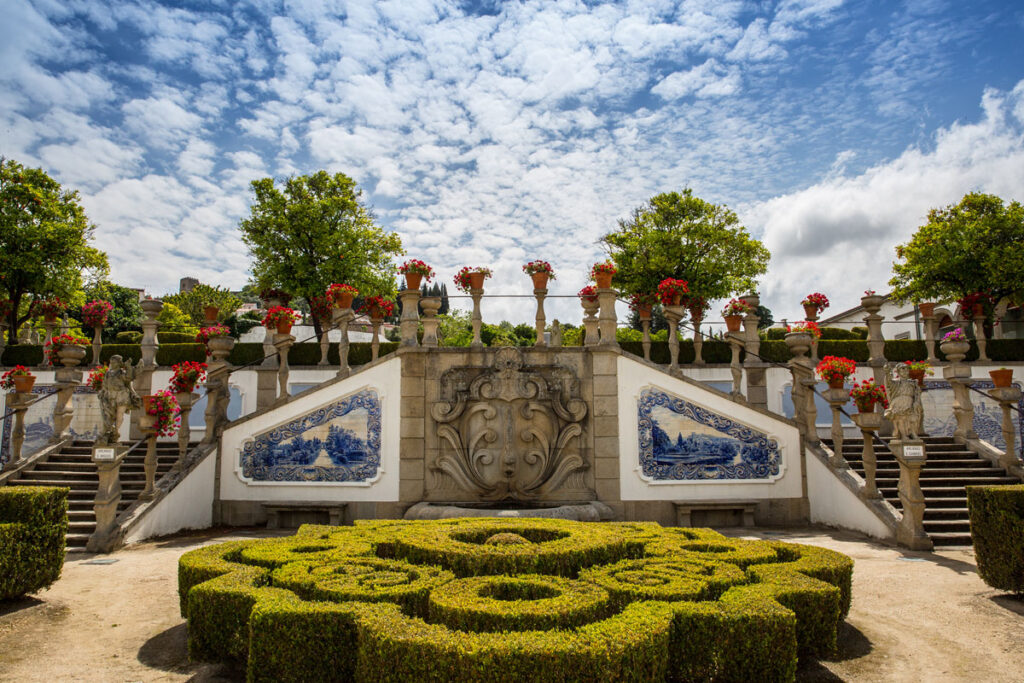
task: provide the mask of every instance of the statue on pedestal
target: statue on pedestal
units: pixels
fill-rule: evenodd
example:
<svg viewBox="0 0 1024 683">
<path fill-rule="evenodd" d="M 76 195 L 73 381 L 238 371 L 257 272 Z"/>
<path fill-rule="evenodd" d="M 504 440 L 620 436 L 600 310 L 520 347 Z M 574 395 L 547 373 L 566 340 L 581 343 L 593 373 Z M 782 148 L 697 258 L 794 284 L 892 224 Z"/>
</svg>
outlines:
<svg viewBox="0 0 1024 683">
<path fill-rule="evenodd" d="M 884 412 L 884 417 L 893 423 L 897 438 L 903 441 L 919 441 L 918 429 L 923 417 L 923 409 L 921 399 L 921 390 L 916 380 L 909 378 L 909 369 L 907 365 L 901 364 L 890 364 L 886 379 L 887 396 L 889 403 L 889 408 Z"/>
<path fill-rule="evenodd" d="M 141 407 L 142 401 L 131 385 L 142 367 L 141 359 L 136 367 L 124 362 L 120 355 L 115 355 L 110 358 L 109 368 L 104 377 L 102 386 L 98 393 L 102 416 L 101 432 L 97 441 L 98 445 L 118 444 L 120 425 L 127 410 Z"/>
</svg>

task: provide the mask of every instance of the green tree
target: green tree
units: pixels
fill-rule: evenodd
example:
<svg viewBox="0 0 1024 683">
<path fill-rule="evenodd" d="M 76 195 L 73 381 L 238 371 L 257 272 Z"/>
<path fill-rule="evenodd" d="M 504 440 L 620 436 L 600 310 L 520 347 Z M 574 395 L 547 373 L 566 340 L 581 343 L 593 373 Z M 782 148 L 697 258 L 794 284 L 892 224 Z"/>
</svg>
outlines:
<svg viewBox="0 0 1024 683">
<path fill-rule="evenodd" d="M 103 280 L 85 288 L 85 301 L 102 300 L 110 302 L 113 307 L 105 322 L 103 336 L 106 341 L 113 341 L 119 332 L 130 331 L 141 331 L 142 312 L 139 303 L 139 291 L 107 281 Z"/>
<path fill-rule="evenodd" d="M 305 298 L 323 294 L 331 283 L 347 283 L 357 287 L 362 295 L 394 295 L 395 257 L 404 253 L 399 235 L 384 230 L 375 224 L 373 217 L 360 201 L 361 193 L 354 180 L 341 173 L 331 175 L 322 170 L 307 176 L 294 176 L 285 180 L 282 188 L 276 187 L 273 178 L 263 178 L 250 183 L 255 196 L 248 218 L 241 221 L 240 230 L 253 258 L 252 268 L 255 280 L 262 287 L 276 287 Z M 321 331 L 315 321 L 317 335 Z"/>
<path fill-rule="evenodd" d="M 959 203 L 929 211 L 927 223 L 919 227 L 908 243 L 895 247 L 899 261 L 893 264 L 894 277 L 890 280 L 894 297 L 901 300 L 921 301 L 958 299 L 979 292 L 987 293 L 997 301 L 1006 296 L 1018 301 L 1024 301 L 1024 207 L 1016 201 L 1006 205 L 998 196 L 968 192 Z"/>
<path fill-rule="evenodd" d="M 655 292 L 659 282 L 668 277 L 686 280 L 692 292 L 710 301 L 755 290 L 757 277 L 766 272 L 770 254 L 760 241 L 752 238 L 733 212 L 726 207 L 710 203 L 692 195 L 690 188 L 682 191 L 659 194 L 634 210 L 629 219 L 619 219 L 617 230 L 602 237 L 601 241 L 618 270 L 615 279 L 616 287 L 627 294 Z"/>
<path fill-rule="evenodd" d="M 165 332 L 197 333 L 199 331 L 197 327 L 190 316 L 185 313 L 176 305 L 165 300 L 163 307 L 157 317 L 157 321 L 161 323 L 160 331 Z"/>
<path fill-rule="evenodd" d="M 17 327 L 31 316 L 27 306 L 22 305 L 27 298 L 58 296 L 67 300 L 78 299 L 84 282 L 101 280 L 108 270 L 106 255 L 89 244 L 96 227 L 88 221 L 76 191 L 68 191 L 41 169 L 27 168 L 13 160 L 0 158 L 0 291 L 12 304 L 12 311 L 6 322 L 10 325 L 9 341 L 15 344 Z"/>
<path fill-rule="evenodd" d="M 756 310 L 756 314 L 759 319 L 758 326 L 758 330 L 770 328 L 775 323 L 772 311 L 763 305 L 759 305 Z"/>
<path fill-rule="evenodd" d="M 223 322 L 233 315 L 243 302 L 226 288 L 199 283 L 190 291 L 166 295 L 161 298 L 165 304 L 173 304 L 191 319 L 193 325 L 197 327 L 203 326 L 205 319 L 205 306 L 214 306 L 218 308 L 218 321 Z"/>
</svg>

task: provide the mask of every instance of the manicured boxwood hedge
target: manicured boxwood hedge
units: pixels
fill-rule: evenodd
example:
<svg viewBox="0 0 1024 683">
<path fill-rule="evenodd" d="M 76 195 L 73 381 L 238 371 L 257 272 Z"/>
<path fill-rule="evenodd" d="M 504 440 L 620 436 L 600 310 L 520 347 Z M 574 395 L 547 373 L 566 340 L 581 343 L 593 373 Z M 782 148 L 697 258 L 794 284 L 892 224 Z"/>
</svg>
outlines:
<svg viewBox="0 0 1024 683">
<path fill-rule="evenodd" d="M 708 529 L 664 529 L 653 523 L 581 523 L 559 519 L 473 519 L 424 522 L 374 521 L 347 527 L 305 526 L 292 538 L 227 543 L 187 552 L 179 562 L 179 588 L 191 656 L 200 659 L 247 661 L 249 681 L 590 681 L 793 681 L 798 656 L 823 656 L 834 652 L 837 628 L 849 608 L 852 560 L 834 551 L 794 544 L 730 539 Z"/>
<path fill-rule="evenodd" d="M 156 357 L 158 365 L 168 367 L 184 361 L 203 362 L 207 360 L 204 345 L 192 343 L 160 343 Z M 42 346 L 16 345 L 7 347 L 2 357 L 4 366 L 18 365 L 37 366 L 42 362 Z M 289 353 L 289 363 L 294 366 L 313 366 L 319 363 L 321 356 L 320 344 L 307 343 L 294 345 Z M 238 343 L 227 360 L 234 365 L 244 365 L 261 361 L 264 357 L 262 343 Z M 120 355 L 123 359 L 137 362 L 141 357 L 141 346 L 137 344 L 118 343 L 102 345 L 100 358 L 105 364 L 114 355 Z M 349 364 L 355 366 L 369 363 L 372 356 L 371 343 L 350 343 Z M 337 366 L 339 362 L 338 343 L 330 344 L 328 359 L 331 365 Z M 379 356 L 387 355 L 398 348 L 399 344 L 392 342 L 380 342 Z"/>
<path fill-rule="evenodd" d="M 0 487 L 0 601 L 45 589 L 59 578 L 64 561 L 67 526 L 67 506 L 68 488 L 33 487 L 12 487 Z"/>
<path fill-rule="evenodd" d="M 967 486 L 967 497 L 971 526 L 971 533 L 979 574 L 986 583 L 997 589 L 1020 594 L 1024 593 L 1024 485 L 1006 485 L 1002 486 Z"/>
</svg>

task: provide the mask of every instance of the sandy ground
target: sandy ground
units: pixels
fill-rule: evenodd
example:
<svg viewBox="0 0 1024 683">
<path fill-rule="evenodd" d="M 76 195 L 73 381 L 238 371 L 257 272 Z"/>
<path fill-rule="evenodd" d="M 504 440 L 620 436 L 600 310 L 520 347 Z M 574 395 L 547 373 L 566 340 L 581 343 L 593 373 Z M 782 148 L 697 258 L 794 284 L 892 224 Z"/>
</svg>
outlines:
<svg viewBox="0 0 1024 683">
<path fill-rule="evenodd" d="M 944 550 L 938 553 L 912 552 L 868 541 L 856 534 L 808 529 L 746 532 L 722 530 L 730 535 L 814 544 L 842 551 L 855 559 L 852 611 L 840 635 L 840 654 L 834 661 L 801 662 L 798 681 L 1024 681 L 1024 603 L 987 587 L 978 577 L 971 549 Z M 108 556 L 70 555 L 60 580 L 50 589 L 33 597 L 0 605 L 0 681 L 244 681 L 244 674 L 215 665 L 189 663 L 185 646 L 185 624 L 179 615 L 176 588 L 176 558 L 198 545 L 234 538 L 268 535 L 266 531 L 192 534 L 138 545 Z"/>
</svg>

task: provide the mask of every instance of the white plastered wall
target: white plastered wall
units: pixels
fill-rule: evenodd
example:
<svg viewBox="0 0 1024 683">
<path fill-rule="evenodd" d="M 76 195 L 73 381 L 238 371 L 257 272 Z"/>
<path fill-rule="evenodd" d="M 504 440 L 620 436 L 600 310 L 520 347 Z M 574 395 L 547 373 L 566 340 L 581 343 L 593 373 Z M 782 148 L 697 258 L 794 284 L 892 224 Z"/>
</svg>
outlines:
<svg viewBox="0 0 1024 683">
<path fill-rule="evenodd" d="M 182 530 L 209 528 L 212 524 L 212 514 L 214 495 L 215 452 L 211 451 L 196 467 L 163 498 L 156 503 L 154 508 L 146 511 L 136 526 L 129 531 L 125 538 L 125 543 L 134 543 L 149 538 L 175 533 Z"/>
<path fill-rule="evenodd" d="M 221 441 L 220 500 L 253 501 L 333 501 L 391 502 L 399 500 L 399 457 L 401 358 L 395 357 L 340 382 L 302 394 L 283 406 L 225 429 Z M 244 444 L 254 436 L 271 430 L 363 389 L 372 389 L 377 393 L 381 404 L 381 462 L 375 479 L 363 482 L 253 482 L 242 479 L 240 457 Z"/>
<path fill-rule="evenodd" d="M 686 500 L 703 501 L 756 500 L 776 498 L 797 498 L 801 496 L 801 465 L 799 433 L 796 426 L 733 401 L 726 396 L 676 378 L 620 355 L 618 362 L 620 479 L 622 500 Z M 646 387 L 655 387 L 762 432 L 777 441 L 782 455 L 782 461 L 779 476 L 769 480 L 653 481 L 643 475 L 639 460 L 638 400 L 641 393 Z"/>
<path fill-rule="evenodd" d="M 806 460 L 809 505 L 811 522 L 841 528 L 859 531 L 876 538 L 885 539 L 893 538 L 892 530 L 856 495 L 840 481 L 831 469 L 812 453 L 808 453 Z"/>
</svg>

